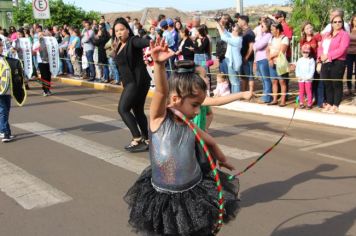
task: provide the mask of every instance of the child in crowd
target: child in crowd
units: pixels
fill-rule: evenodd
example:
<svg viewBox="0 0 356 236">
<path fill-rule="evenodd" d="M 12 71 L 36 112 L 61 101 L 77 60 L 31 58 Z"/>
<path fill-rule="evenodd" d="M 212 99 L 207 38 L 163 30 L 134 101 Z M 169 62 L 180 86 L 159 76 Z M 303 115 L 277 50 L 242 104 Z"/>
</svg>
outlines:
<svg viewBox="0 0 356 236">
<path fill-rule="evenodd" d="M 151 41 L 151 55 L 154 61 L 155 72 L 154 76 L 156 88 L 150 107 L 150 156 L 151 164 L 141 175 L 124 197 L 130 208 L 130 217 L 129 222 L 134 229 L 146 235 L 202 235 L 207 236 L 212 235 L 216 226 L 219 212 L 218 195 L 212 171 L 203 172 L 197 159 L 204 153 L 197 151 L 194 132 L 176 116 L 174 112 L 182 113 L 189 119 L 193 119 L 199 112 L 206 95 L 207 86 L 200 76 L 196 74 L 194 64 L 190 61 L 177 61 L 178 68 L 168 82 L 166 76 L 165 65 L 167 61 L 173 54 L 168 48 L 167 44 L 163 41 L 158 40 L 155 47 Z M 224 199 L 224 221 L 227 222 L 235 216 L 238 210 L 237 183 L 228 182 L 226 173 L 218 171 L 222 187 Z M 233 170 L 234 168 L 227 160 L 212 137 L 198 128 L 198 135 L 206 142 L 210 152 L 218 162 L 219 166 Z"/>
<path fill-rule="evenodd" d="M 226 76 L 227 75 L 222 74 L 218 74 L 217 77 L 217 84 L 216 88 L 213 92 L 215 97 L 225 96 L 230 94 L 230 89 L 228 80 Z"/>
<path fill-rule="evenodd" d="M 225 96 L 216 97 L 212 97 L 206 96 L 206 97 L 201 107 L 200 106 L 200 111 L 198 115 L 196 115 L 192 121 L 201 129 L 205 131 L 207 131 L 211 124 L 213 119 L 213 112 L 210 106 L 219 106 L 227 104 L 237 100 L 243 99 L 250 100 L 253 95 L 254 94 L 248 91 L 246 92 L 242 92 L 230 94 L 228 94 Z M 209 79 L 205 70 L 202 66 L 196 66 L 195 71 L 205 82 L 208 88 L 209 83 Z M 207 89 L 207 94 L 209 94 L 211 90 Z"/>
<path fill-rule="evenodd" d="M 304 100 L 305 93 L 307 96 L 307 107 L 305 107 L 309 110 L 312 109 L 313 100 L 312 99 L 312 79 L 314 75 L 315 71 L 315 61 L 312 56 L 311 58 L 310 51 L 311 53 L 310 46 L 306 44 L 302 46 L 302 57 L 298 59 L 295 72 L 298 79 L 299 89 L 300 109 L 305 109 Z"/>
</svg>

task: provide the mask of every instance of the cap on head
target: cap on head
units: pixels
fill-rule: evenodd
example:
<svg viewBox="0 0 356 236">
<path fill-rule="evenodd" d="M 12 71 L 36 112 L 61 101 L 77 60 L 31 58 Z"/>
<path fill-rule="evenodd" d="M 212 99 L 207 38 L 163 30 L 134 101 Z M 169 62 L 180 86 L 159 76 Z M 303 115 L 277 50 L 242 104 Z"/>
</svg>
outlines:
<svg viewBox="0 0 356 236">
<path fill-rule="evenodd" d="M 162 20 L 160 23 L 160 27 L 163 28 L 167 26 L 168 26 L 168 24 L 166 20 Z"/>
<path fill-rule="evenodd" d="M 169 18 L 165 21 L 167 21 L 168 26 L 173 26 L 174 25 L 174 21 L 170 18 Z"/>
</svg>

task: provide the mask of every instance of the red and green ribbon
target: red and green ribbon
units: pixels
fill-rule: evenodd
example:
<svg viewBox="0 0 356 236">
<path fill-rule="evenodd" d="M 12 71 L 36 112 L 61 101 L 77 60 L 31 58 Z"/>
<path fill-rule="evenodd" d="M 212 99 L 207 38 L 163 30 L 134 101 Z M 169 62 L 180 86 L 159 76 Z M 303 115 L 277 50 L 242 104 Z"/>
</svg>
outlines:
<svg viewBox="0 0 356 236">
<path fill-rule="evenodd" d="M 204 153 L 208 160 L 215 180 L 218 193 L 219 213 L 218 217 L 218 221 L 216 227 L 213 231 L 213 234 L 216 235 L 220 230 L 223 224 L 224 202 L 222 186 L 219 175 L 217 171 L 217 168 L 207 146 L 203 140 L 198 133 L 196 128 L 192 122 L 183 114 L 177 110 L 170 108 L 172 112 L 184 122 L 194 133 L 196 139 L 204 151 Z M 294 108 L 293 113 L 288 125 L 285 130 L 281 137 L 269 148 L 260 156 L 254 161 L 250 164 L 242 171 L 234 175 L 230 175 L 228 178 L 229 180 L 233 180 L 237 177 L 245 173 L 254 166 L 261 160 L 279 144 L 286 135 L 287 131 L 290 127 L 293 120 L 297 108 L 299 104 L 299 96 L 296 99 L 296 104 Z"/>
<path fill-rule="evenodd" d="M 223 195 L 222 186 L 217 168 L 206 144 L 197 131 L 197 130 L 193 123 L 183 114 L 177 110 L 170 108 L 172 112 L 184 122 L 194 133 L 197 141 L 203 149 L 204 153 L 208 160 L 210 165 L 210 168 L 213 174 L 216 185 L 216 186 L 218 193 L 218 201 L 219 207 L 218 205 L 219 210 L 218 219 L 215 229 L 213 230 L 213 234 L 216 235 L 220 230 L 223 224 L 224 204 L 224 199 Z"/>
<path fill-rule="evenodd" d="M 299 96 L 297 96 L 296 101 L 295 107 L 294 107 L 292 116 L 288 124 L 288 125 L 280 138 L 269 148 L 255 160 L 251 163 L 243 170 L 234 175 L 230 175 L 227 179 L 232 180 L 239 176 L 240 176 L 245 173 L 251 168 L 255 165 L 261 160 L 278 145 L 287 134 L 288 129 L 289 129 L 294 118 L 295 113 L 297 108 L 299 104 Z"/>
</svg>

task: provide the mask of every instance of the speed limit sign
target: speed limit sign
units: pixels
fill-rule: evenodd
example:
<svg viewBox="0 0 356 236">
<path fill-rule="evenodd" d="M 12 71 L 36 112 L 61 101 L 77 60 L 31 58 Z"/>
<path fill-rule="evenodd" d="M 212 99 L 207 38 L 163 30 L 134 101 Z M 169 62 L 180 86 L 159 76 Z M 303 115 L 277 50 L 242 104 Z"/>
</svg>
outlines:
<svg viewBox="0 0 356 236">
<path fill-rule="evenodd" d="M 50 13 L 49 4 L 49 0 L 33 0 L 32 4 L 34 17 L 36 19 L 50 19 Z"/>
</svg>

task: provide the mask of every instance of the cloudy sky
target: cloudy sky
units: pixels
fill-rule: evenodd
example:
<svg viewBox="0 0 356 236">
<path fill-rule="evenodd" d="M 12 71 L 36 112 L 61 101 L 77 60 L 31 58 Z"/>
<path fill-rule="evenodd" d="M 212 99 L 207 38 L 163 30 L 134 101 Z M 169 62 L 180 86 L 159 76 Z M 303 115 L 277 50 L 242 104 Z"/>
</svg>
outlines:
<svg viewBox="0 0 356 236">
<path fill-rule="evenodd" d="M 86 10 L 95 10 L 101 12 L 111 12 L 126 11 L 139 10 L 146 7 L 173 7 L 178 9 L 187 11 L 190 10 L 205 10 L 225 8 L 232 7 L 236 7 L 236 0 L 130 0 L 67 0 L 63 0 L 68 3 L 72 3 Z M 261 4 L 282 4 L 286 2 L 286 0 L 260 0 L 248 1 L 244 0 L 244 6 L 254 5 Z"/>
</svg>

